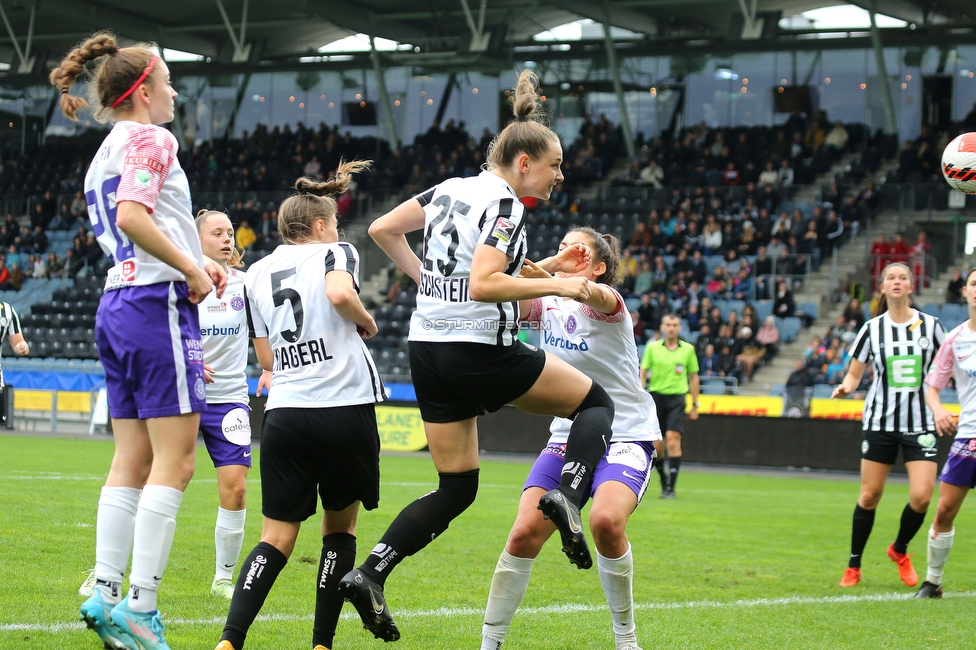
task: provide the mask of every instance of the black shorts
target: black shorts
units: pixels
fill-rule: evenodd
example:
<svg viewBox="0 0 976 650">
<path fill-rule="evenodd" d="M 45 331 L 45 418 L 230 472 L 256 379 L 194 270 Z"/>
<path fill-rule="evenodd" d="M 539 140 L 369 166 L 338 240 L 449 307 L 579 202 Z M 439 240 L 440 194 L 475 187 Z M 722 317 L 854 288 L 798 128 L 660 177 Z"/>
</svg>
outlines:
<svg viewBox="0 0 976 650">
<path fill-rule="evenodd" d="M 325 511 L 340 511 L 360 500 L 367 511 L 377 508 L 379 495 L 379 443 L 374 404 L 370 404 L 322 408 L 276 408 L 266 412 L 262 429 L 260 462 L 263 516 L 279 521 L 301 522 L 315 514 L 317 494 Z"/>
<path fill-rule="evenodd" d="M 905 462 L 924 460 L 938 463 L 936 445 L 937 437 L 936 432 L 907 433 L 867 430 L 862 430 L 861 458 L 889 465 L 894 465 L 900 447 Z"/>
<path fill-rule="evenodd" d="M 412 379 L 422 419 L 432 423 L 446 423 L 464 420 L 497 410 L 525 394 L 541 375 L 546 363 L 546 354 L 538 349 L 518 341 L 513 346 L 501 346 L 462 342 L 448 342 L 440 343 L 409 341 L 409 350 Z"/>
<path fill-rule="evenodd" d="M 655 404 L 662 433 L 669 431 L 675 431 L 679 433 L 683 433 L 683 427 L 685 420 L 685 415 L 686 401 L 685 394 L 663 394 L 652 392 L 651 395 Z"/>
</svg>

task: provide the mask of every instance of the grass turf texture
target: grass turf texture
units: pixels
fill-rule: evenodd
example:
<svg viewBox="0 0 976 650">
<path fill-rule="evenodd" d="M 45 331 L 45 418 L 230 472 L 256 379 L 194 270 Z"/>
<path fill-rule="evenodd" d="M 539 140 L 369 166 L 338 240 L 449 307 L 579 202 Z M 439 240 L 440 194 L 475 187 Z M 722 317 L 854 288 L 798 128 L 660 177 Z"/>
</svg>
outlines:
<svg viewBox="0 0 976 650">
<path fill-rule="evenodd" d="M 848 590 L 837 587 L 849 550 L 850 521 L 859 486 L 852 478 L 783 477 L 719 474 L 683 470 L 676 500 L 657 500 L 655 472 L 647 497 L 631 519 L 628 532 L 635 552 L 638 635 L 643 647 L 718 648 L 846 648 L 971 647 L 972 627 L 955 622 L 970 620 L 976 597 L 976 518 L 970 503 L 956 520 L 958 534 L 947 567 L 944 600 L 922 602 L 907 598 L 916 590 L 903 587 L 884 551 L 894 538 L 900 513 L 907 499 L 907 484 L 889 484 L 865 556 L 862 584 Z M 96 636 L 78 623 L 78 586 L 93 563 L 95 504 L 112 455 L 111 441 L 35 438 L 3 435 L 0 444 L 0 648 L 99 648 Z M 484 461 L 478 501 L 427 549 L 400 565 L 385 592 L 403 635 L 397 649 L 479 648 L 483 609 L 493 568 L 515 514 L 521 485 L 530 466 L 526 462 Z M 185 494 L 159 604 L 167 621 L 167 640 L 174 649 L 211 649 L 219 639 L 228 604 L 208 593 L 213 572 L 213 528 L 217 505 L 216 477 L 203 446 L 199 446 L 196 476 Z M 511 627 L 506 647 L 522 649 L 613 649 L 612 630 L 596 568 L 584 573 L 567 563 L 554 536 L 536 563 L 527 596 Z M 294 553 L 249 635 L 247 648 L 310 648 L 313 596 L 320 546 L 318 515 L 305 524 Z M 436 475 L 427 457 L 383 455 L 381 508 L 359 516 L 360 560 L 404 504 L 435 487 Z M 363 631 L 351 607 L 344 608 L 335 648 L 378 648 L 384 645 Z M 259 479 L 256 465 L 249 477 L 247 530 L 242 557 L 258 542 L 261 528 Z M 910 546 L 921 580 L 925 569 L 925 535 L 935 510 L 936 496 L 922 530 Z"/>
</svg>

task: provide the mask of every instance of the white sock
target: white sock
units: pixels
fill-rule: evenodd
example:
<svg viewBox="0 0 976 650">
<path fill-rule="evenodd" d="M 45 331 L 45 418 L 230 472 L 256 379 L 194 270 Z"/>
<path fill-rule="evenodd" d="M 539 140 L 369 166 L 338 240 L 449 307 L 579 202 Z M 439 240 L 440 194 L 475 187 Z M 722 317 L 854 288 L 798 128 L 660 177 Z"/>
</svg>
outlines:
<svg viewBox="0 0 976 650">
<path fill-rule="evenodd" d="M 162 576 L 166 566 L 175 531 L 177 515 L 183 494 L 180 490 L 160 485 L 147 485 L 143 490 L 135 520 L 132 568 L 130 576 L 129 606 L 133 611 L 147 613 L 156 609 L 156 596 Z"/>
<path fill-rule="evenodd" d="M 216 566 L 215 579 L 231 579 L 240 555 L 244 537 L 244 528 L 246 516 L 246 509 L 234 511 L 218 507 L 218 511 L 215 528 Z"/>
<path fill-rule="evenodd" d="M 624 555 L 616 559 L 607 558 L 597 553 L 597 563 L 599 575 L 609 607 L 612 619 L 614 633 L 618 647 L 624 644 L 636 645 L 636 627 L 634 619 L 633 588 L 633 557 L 630 544 Z"/>
<path fill-rule="evenodd" d="M 953 544 L 955 528 L 948 532 L 938 532 L 932 527 L 929 532 L 927 559 L 928 563 L 926 577 L 926 581 L 938 585 L 942 585 L 942 578 L 947 559 Z"/>
<path fill-rule="evenodd" d="M 122 599 L 121 586 L 132 548 L 135 517 L 142 490 L 134 488 L 104 486 L 101 491 L 98 506 L 96 522 L 96 559 L 95 566 L 96 578 L 102 582 L 98 586 L 103 599 L 110 604 L 116 604 Z"/>
<path fill-rule="evenodd" d="M 484 620 L 482 650 L 498 650 L 503 642 L 515 613 L 519 606 L 526 592 L 530 577 L 534 558 L 518 558 L 503 550 L 496 565 L 491 584 Z"/>
</svg>

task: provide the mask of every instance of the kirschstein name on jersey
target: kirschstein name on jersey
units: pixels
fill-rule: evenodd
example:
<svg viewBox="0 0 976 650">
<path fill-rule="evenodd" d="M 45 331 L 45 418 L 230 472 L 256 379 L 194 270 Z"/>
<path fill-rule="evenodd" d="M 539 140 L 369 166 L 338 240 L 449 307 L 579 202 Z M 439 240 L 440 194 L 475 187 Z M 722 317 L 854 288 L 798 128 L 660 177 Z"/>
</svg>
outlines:
<svg viewBox="0 0 976 650">
<path fill-rule="evenodd" d="M 116 124 L 102 143 L 86 174 L 84 186 L 89 217 L 98 243 L 114 264 L 106 280 L 106 290 L 171 281 L 186 281 L 183 274 L 142 249 L 128 238 L 117 226 L 118 205 L 126 201 L 136 202 L 144 206 L 165 236 L 199 265 L 203 266 L 202 250 L 192 214 L 188 180 L 177 159 L 178 147 L 176 139 L 168 130 L 158 126 L 122 120 Z"/>
<path fill-rule="evenodd" d="M 290 368 L 298 368 L 332 360 L 332 356 L 327 353 L 324 338 L 317 339 L 275 348 L 273 349 L 274 357 L 274 372 Z"/>
<path fill-rule="evenodd" d="M 509 261 L 503 272 L 516 277 L 521 270 L 526 250 L 525 211 L 508 182 L 489 172 L 483 172 L 477 177 L 449 179 L 415 197 L 424 208 L 425 218 L 421 276 L 416 309 L 411 319 L 409 339 L 416 341 L 441 342 L 469 342 L 511 346 L 518 337 L 518 302 L 490 303 L 471 300 L 469 286 L 472 261 L 477 248 L 485 244 L 505 253 Z"/>
<path fill-rule="evenodd" d="M 468 289 L 469 281 L 467 277 L 443 278 L 422 270 L 421 275 L 421 281 L 418 288 L 418 293 L 425 296 L 452 303 L 462 303 L 470 301 Z"/>
</svg>

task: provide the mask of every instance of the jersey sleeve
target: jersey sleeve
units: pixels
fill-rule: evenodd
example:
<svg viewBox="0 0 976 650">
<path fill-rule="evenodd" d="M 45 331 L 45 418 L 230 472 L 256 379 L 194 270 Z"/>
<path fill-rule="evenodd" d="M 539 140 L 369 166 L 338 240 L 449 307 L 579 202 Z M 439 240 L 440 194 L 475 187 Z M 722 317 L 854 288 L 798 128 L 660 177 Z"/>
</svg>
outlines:
<svg viewBox="0 0 976 650">
<path fill-rule="evenodd" d="M 942 389 L 948 387 L 950 380 L 952 379 L 954 367 L 954 346 L 955 336 L 949 336 L 939 348 L 934 360 L 928 373 L 925 378 L 925 383 L 932 386 Z"/>
<path fill-rule="evenodd" d="M 422 207 L 426 207 L 433 199 L 437 188 L 437 186 L 435 186 L 422 193 L 418 194 L 413 197 L 419 202 Z"/>
<path fill-rule="evenodd" d="M 871 355 L 870 332 L 870 327 L 871 321 L 867 321 L 860 329 L 853 343 L 852 348 L 851 358 L 856 359 L 863 363 L 867 363 Z"/>
<path fill-rule="evenodd" d="M 691 344 L 686 344 L 688 347 L 688 355 L 687 370 L 689 374 L 698 373 L 700 369 L 697 354 L 694 348 Z"/>
<path fill-rule="evenodd" d="M 510 258 L 515 258 L 520 237 L 524 224 L 525 213 L 524 206 L 514 198 L 503 198 L 489 205 L 481 219 L 481 232 L 477 243 L 491 246 L 503 252 Z"/>
<path fill-rule="evenodd" d="M 325 257 L 325 274 L 335 271 L 346 271 L 352 276 L 354 288 L 358 294 L 360 292 L 359 277 L 359 258 L 358 253 L 352 245 L 346 242 L 339 242 L 336 247 L 330 247 Z"/>
<path fill-rule="evenodd" d="M 539 329 L 541 325 L 541 321 L 543 314 L 543 298 L 535 298 L 531 300 L 531 305 L 529 313 L 526 318 L 526 321 L 531 325 Z"/>
<path fill-rule="evenodd" d="M 269 335 L 267 326 L 258 310 L 255 309 L 249 297 L 250 291 L 248 282 L 245 279 L 244 294 L 246 317 L 249 338 L 268 338 Z"/>
<path fill-rule="evenodd" d="M 142 204 L 152 214 L 172 163 L 176 156 L 178 146 L 174 136 L 167 131 L 153 127 L 143 127 L 136 129 L 132 129 L 126 144 L 126 150 L 122 176 L 116 195 L 116 203 L 131 201 Z"/>
<path fill-rule="evenodd" d="M 932 338 L 934 351 L 937 351 L 941 349 L 942 345 L 946 342 L 947 338 L 946 331 L 940 319 L 936 318 L 933 318 L 934 323 L 933 328 L 933 334 Z"/>
<path fill-rule="evenodd" d="M 613 312 L 608 314 L 600 312 L 585 304 L 581 304 L 581 309 L 582 313 L 592 320 L 609 323 L 619 323 L 624 321 L 625 304 L 621 295 L 613 287 L 608 287 L 613 293 L 617 300 L 616 308 Z"/>
<path fill-rule="evenodd" d="M 652 343 L 648 343 L 645 347 L 641 362 L 640 367 L 645 370 L 650 370 L 653 364 L 653 360 Z"/>
<path fill-rule="evenodd" d="M 8 304 L 7 307 L 10 313 L 10 318 L 7 327 L 6 335 L 8 336 L 16 334 L 21 334 L 22 332 L 18 314 L 14 308 Z"/>
</svg>

